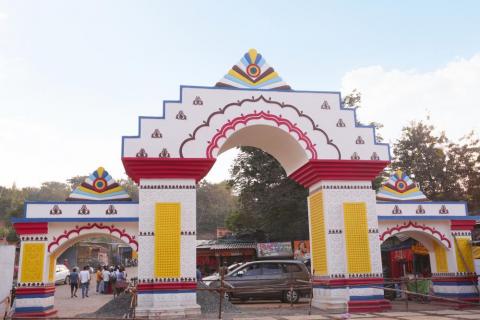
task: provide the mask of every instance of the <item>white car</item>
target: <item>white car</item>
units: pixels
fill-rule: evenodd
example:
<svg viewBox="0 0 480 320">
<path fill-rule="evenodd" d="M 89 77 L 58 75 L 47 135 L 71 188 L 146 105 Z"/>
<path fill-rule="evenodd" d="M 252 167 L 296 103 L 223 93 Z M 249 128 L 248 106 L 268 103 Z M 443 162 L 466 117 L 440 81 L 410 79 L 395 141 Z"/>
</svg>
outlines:
<svg viewBox="0 0 480 320">
<path fill-rule="evenodd" d="M 202 278 L 202 280 L 208 287 L 212 282 L 213 281 L 217 281 L 221 278 L 220 277 L 218 272 L 215 272 L 215 273 L 209 276 L 205 277 Z M 238 267 L 239 267 L 244 264 L 242 263 L 235 263 L 229 266 L 228 266 L 226 274 L 230 273 L 230 272 Z"/>
<path fill-rule="evenodd" d="M 58 264 L 57 266 L 56 264 L 55 280 L 55 284 L 62 283 L 62 284 L 66 284 L 69 282 L 70 272 L 68 268 L 64 265 L 62 264 Z"/>
</svg>

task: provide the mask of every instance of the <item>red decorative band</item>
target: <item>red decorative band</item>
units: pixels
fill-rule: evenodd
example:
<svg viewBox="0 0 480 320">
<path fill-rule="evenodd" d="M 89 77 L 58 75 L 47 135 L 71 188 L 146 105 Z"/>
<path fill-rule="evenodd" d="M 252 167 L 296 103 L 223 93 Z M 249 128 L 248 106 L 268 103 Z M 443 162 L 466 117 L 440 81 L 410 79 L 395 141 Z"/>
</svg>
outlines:
<svg viewBox="0 0 480 320">
<path fill-rule="evenodd" d="M 391 309 L 391 305 L 390 301 L 383 299 L 379 299 L 381 300 L 376 300 L 354 301 L 349 301 L 348 304 L 348 308 L 349 312 L 376 312 L 383 311 Z"/>
<path fill-rule="evenodd" d="M 407 222 L 409 223 L 405 222 L 401 225 L 395 225 L 397 226 L 391 228 L 387 228 L 387 230 L 380 235 L 380 240 L 382 241 L 395 233 L 405 229 L 412 228 L 430 232 L 433 236 L 437 235 L 440 241 L 444 242 L 447 244 L 448 248 L 451 248 L 451 243 L 449 239 L 443 234 L 441 233 L 433 227 L 430 227 L 423 224 L 420 224 L 416 222 L 409 221 Z"/>
<path fill-rule="evenodd" d="M 311 160 L 291 174 L 289 177 L 305 187 L 309 187 L 323 180 L 336 180 L 367 181 L 373 181 L 378 175 L 389 163 L 389 161 L 365 160 Z"/>
<path fill-rule="evenodd" d="M 474 227 L 476 224 L 476 220 L 451 220 L 451 230 L 463 230 L 472 231 Z"/>
<path fill-rule="evenodd" d="M 128 243 L 135 245 L 137 252 L 138 250 L 138 243 L 135 239 L 135 236 L 129 235 L 123 228 L 122 230 L 117 228 L 113 225 L 107 226 L 102 223 L 87 223 L 87 225 L 81 226 L 75 226 L 75 228 L 68 231 L 64 229 L 64 233 L 58 236 L 59 237 L 54 237 L 52 242 L 48 246 L 48 252 L 51 252 L 51 248 L 56 245 L 59 245 L 60 239 L 69 239 L 71 234 L 75 234 L 80 235 L 81 230 L 87 230 L 95 228 L 98 229 L 105 230 L 109 231 L 110 234 L 117 233 L 120 239 L 124 238 L 128 239 Z"/>
<path fill-rule="evenodd" d="M 324 279 L 318 278 L 313 280 L 313 285 L 328 286 L 337 286 L 342 287 L 340 286 L 367 285 L 383 285 L 384 283 L 384 279 L 382 278 L 353 278 L 331 279 Z"/>
<path fill-rule="evenodd" d="M 139 292 L 142 291 L 163 290 L 195 290 L 197 286 L 197 282 L 158 282 L 154 283 L 140 283 L 137 285 L 137 289 Z"/>
<path fill-rule="evenodd" d="M 17 234 L 21 235 L 34 234 L 47 234 L 48 232 L 48 223 L 46 222 L 16 222 L 18 223 L 14 223 L 14 227 L 17 233 Z"/>
<path fill-rule="evenodd" d="M 462 276 L 451 276 L 447 277 L 432 277 L 432 282 L 450 282 L 455 283 L 460 282 L 477 283 L 477 277 L 475 276 L 466 276 L 468 277 Z"/>
<path fill-rule="evenodd" d="M 15 294 L 18 295 L 24 295 L 39 294 L 43 294 L 54 293 L 55 291 L 55 286 L 51 285 L 50 286 L 38 287 L 17 287 L 15 290 Z"/>
<path fill-rule="evenodd" d="M 299 141 L 303 141 L 306 145 L 306 149 L 310 154 L 312 159 L 316 159 L 318 158 L 315 146 L 307 135 L 299 128 L 288 120 L 279 116 L 261 111 L 262 112 L 251 114 L 243 115 L 232 120 L 230 120 L 220 128 L 208 144 L 206 154 L 207 158 L 214 158 L 213 153 L 215 149 L 220 149 L 219 140 L 227 137 L 228 131 L 235 131 L 238 125 L 245 125 L 250 121 L 262 119 L 264 120 L 273 121 L 278 127 L 283 126 L 287 128 L 289 133 L 295 133 Z"/>
<path fill-rule="evenodd" d="M 203 178 L 209 171 L 215 162 L 215 159 L 193 158 L 149 158 L 123 157 L 122 161 L 129 177 L 138 184 L 141 178 L 150 179 L 195 179 L 197 182 Z"/>
</svg>

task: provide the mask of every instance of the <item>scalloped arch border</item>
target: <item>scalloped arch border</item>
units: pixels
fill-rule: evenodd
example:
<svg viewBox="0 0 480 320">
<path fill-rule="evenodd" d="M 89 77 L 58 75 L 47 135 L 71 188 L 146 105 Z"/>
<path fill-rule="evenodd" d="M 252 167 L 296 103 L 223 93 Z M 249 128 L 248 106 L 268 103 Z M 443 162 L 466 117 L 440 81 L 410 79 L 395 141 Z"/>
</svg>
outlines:
<svg viewBox="0 0 480 320">
<path fill-rule="evenodd" d="M 384 241 L 385 237 L 394 235 L 394 231 L 396 234 L 402 230 L 410 228 L 419 229 L 423 231 L 429 231 L 433 236 L 437 235 L 441 238 L 439 240 L 442 242 L 446 242 L 449 249 L 450 247 L 451 249 L 451 243 L 449 239 L 443 234 L 437 230 L 433 227 L 430 227 L 425 225 L 421 225 L 416 222 L 412 222 L 410 219 L 409 222 L 405 222 L 401 225 L 398 225 L 394 227 L 390 228 L 389 228 L 380 235 L 380 241 Z"/>
<path fill-rule="evenodd" d="M 311 117 L 301 111 L 296 107 L 292 105 L 276 101 L 270 99 L 272 98 L 267 99 L 261 94 L 257 99 L 253 96 L 249 99 L 238 100 L 238 102 L 230 103 L 214 112 L 209 115 L 206 121 L 205 121 L 194 129 L 193 133 L 189 134 L 189 138 L 183 140 L 179 148 L 179 154 L 181 158 L 184 158 L 183 153 L 183 148 L 185 144 L 196 139 L 196 135 L 198 131 L 202 128 L 206 127 L 210 127 L 210 121 L 214 116 L 224 114 L 227 109 L 233 106 L 237 106 L 239 107 L 246 102 L 250 102 L 255 103 L 259 101 L 263 101 L 267 103 L 276 105 L 283 109 L 284 108 L 288 108 L 292 109 L 296 112 L 299 117 L 304 118 L 310 121 L 313 130 L 321 132 L 326 137 L 327 144 L 335 148 L 337 152 L 338 156 L 338 160 L 341 160 L 341 154 L 340 150 L 337 145 L 333 143 L 333 142 L 325 131 L 319 128 L 318 124 L 316 124 Z"/>
<path fill-rule="evenodd" d="M 48 243 L 48 251 L 50 254 L 52 246 L 59 245 L 60 240 L 64 239 L 70 239 L 70 235 L 76 233 L 79 237 L 82 230 L 89 230 L 95 228 L 102 230 L 108 230 L 113 236 L 113 233 L 118 233 L 120 239 L 124 238 L 128 238 L 128 243 L 136 246 L 136 250 L 138 251 L 138 243 L 135 239 L 135 236 L 132 236 L 125 232 L 125 229 L 121 230 L 117 228 L 113 225 L 107 226 L 102 223 L 88 223 L 84 226 L 77 226 L 73 229 L 69 230 L 70 231 L 65 230 L 64 233 L 57 237 L 54 237 L 52 242 Z"/>
<path fill-rule="evenodd" d="M 296 125 L 291 123 L 289 120 L 273 114 L 270 114 L 269 111 L 266 112 L 262 111 L 258 113 L 243 115 L 243 114 L 239 117 L 230 120 L 225 124 L 222 127 L 213 137 L 208 143 L 206 154 L 207 158 L 213 158 L 213 151 L 221 147 L 217 144 L 221 138 L 227 138 L 227 133 L 230 129 L 236 131 L 236 127 L 240 124 L 246 125 L 249 121 L 262 119 L 272 121 L 276 123 L 278 127 L 283 125 L 287 126 L 289 132 L 295 132 L 298 136 L 297 140 L 306 142 L 306 150 L 310 152 L 311 156 L 310 160 L 311 159 L 318 159 L 317 151 L 315 150 L 315 146 L 306 134 L 299 129 Z"/>
</svg>

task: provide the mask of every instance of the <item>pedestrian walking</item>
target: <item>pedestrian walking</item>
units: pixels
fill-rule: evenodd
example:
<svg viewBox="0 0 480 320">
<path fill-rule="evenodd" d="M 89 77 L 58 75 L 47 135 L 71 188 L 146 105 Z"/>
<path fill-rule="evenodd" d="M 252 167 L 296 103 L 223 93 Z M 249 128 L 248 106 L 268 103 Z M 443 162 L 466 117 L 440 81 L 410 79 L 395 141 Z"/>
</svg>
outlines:
<svg viewBox="0 0 480 320">
<path fill-rule="evenodd" d="M 126 289 L 128 285 L 127 280 L 127 274 L 123 266 L 121 266 L 117 272 L 117 276 L 115 284 L 114 295 L 114 297 L 119 295 L 120 293 Z"/>
<path fill-rule="evenodd" d="M 103 277 L 102 272 L 102 268 L 100 265 L 97 269 L 96 274 L 96 291 L 97 293 L 101 293 L 102 291 L 102 283 Z"/>
<path fill-rule="evenodd" d="M 112 294 L 113 293 L 115 299 L 115 293 L 116 277 L 116 272 L 114 268 L 112 267 L 110 268 L 109 279 L 109 283 L 111 290 Z"/>
<path fill-rule="evenodd" d="M 83 270 L 80 272 L 79 277 L 81 285 L 82 293 L 82 298 L 88 297 L 89 283 L 91 278 L 90 277 L 89 267 L 88 266 L 84 266 Z"/>
<path fill-rule="evenodd" d="M 78 268 L 76 267 L 75 266 L 70 274 L 70 282 L 71 294 L 71 298 L 76 297 L 77 297 L 76 293 L 78 289 L 79 277 Z"/>
<path fill-rule="evenodd" d="M 106 266 L 104 266 L 102 273 L 102 284 L 101 293 L 106 294 L 108 291 L 109 278 L 109 274 L 108 267 Z"/>
</svg>

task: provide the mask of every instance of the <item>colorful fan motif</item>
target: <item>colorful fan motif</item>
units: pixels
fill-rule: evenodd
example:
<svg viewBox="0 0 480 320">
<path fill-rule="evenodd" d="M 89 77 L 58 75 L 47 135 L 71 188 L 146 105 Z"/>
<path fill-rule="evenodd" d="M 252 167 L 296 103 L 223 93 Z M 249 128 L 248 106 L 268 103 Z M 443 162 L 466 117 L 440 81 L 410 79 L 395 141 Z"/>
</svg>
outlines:
<svg viewBox="0 0 480 320">
<path fill-rule="evenodd" d="M 238 63 L 232 67 L 229 71 L 216 85 L 218 87 L 252 88 L 267 89 L 276 89 L 291 90 L 290 86 L 286 84 L 274 69 L 268 65 L 263 57 L 254 49 L 250 49 L 248 53 L 246 53 Z"/>
<path fill-rule="evenodd" d="M 379 201 L 426 201 L 428 200 L 419 188 L 410 177 L 408 177 L 403 171 L 397 170 L 379 190 L 375 198 Z"/>
<path fill-rule="evenodd" d="M 86 200 L 94 201 L 105 200 L 114 200 L 131 201 L 131 199 L 127 192 L 117 183 L 103 167 L 100 167 L 84 180 L 84 182 L 73 191 L 67 199 L 67 201 Z"/>
</svg>

